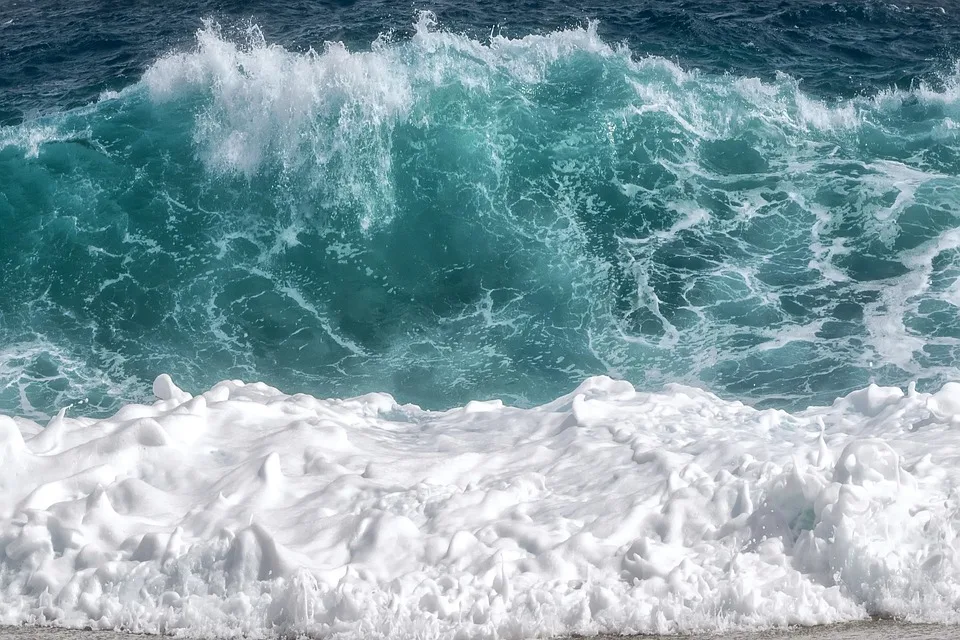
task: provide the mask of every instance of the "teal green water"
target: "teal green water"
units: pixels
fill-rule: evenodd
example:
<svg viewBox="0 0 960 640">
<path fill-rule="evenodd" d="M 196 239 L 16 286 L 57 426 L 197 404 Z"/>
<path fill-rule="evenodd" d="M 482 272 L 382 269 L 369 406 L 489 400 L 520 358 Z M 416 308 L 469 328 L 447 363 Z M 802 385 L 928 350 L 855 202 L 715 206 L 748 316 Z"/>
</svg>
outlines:
<svg viewBox="0 0 960 640">
<path fill-rule="evenodd" d="M 789 75 L 766 80 L 694 71 L 602 41 L 591 27 L 484 43 L 443 31 L 425 14 L 410 40 L 379 39 L 366 53 L 332 45 L 318 53 L 293 52 L 265 42 L 254 28 L 246 41 L 226 38 L 210 25 L 199 33 L 196 50 L 161 58 L 137 84 L 90 105 L 0 128 L 0 411 L 42 416 L 76 401 L 91 415 L 147 395 L 152 377 L 166 371 L 192 391 L 226 378 L 266 381 L 283 389 L 329 396 L 387 390 L 403 401 L 439 409 L 490 396 L 528 405 L 558 396 L 589 375 L 607 373 L 652 390 L 672 381 L 706 386 L 726 397 L 786 408 L 825 402 L 866 383 L 935 385 L 957 375 L 960 292 L 960 89 L 952 75 L 937 87 L 831 100 L 808 95 Z"/>
</svg>

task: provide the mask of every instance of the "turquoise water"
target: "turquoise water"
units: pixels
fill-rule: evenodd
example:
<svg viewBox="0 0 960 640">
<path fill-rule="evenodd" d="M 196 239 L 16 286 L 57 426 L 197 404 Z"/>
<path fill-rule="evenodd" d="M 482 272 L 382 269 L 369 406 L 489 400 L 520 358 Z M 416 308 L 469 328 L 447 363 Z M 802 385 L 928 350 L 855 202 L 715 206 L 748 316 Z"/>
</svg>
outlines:
<svg viewBox="0 0 960 640">
<path fill-rule="evenodd" d="M 311 51 L 275 44 L 255 27 L 227 34 L 208 21 L 192 45 L 176 47 L 149 64 L 139 80 L 86 104 L 29 117 L 0 128 L 0 411 L 43 417 L 70 402 L 91 416 L 149 395 L 149 382 L 163 371 L 192 391 L 229 377 L 265 381 L 282 389 L 326 396 L 388 391 L 402 401 L 439 409 L 490 396 L 526 406 L 553 398 L 589 375 L 607 373 L 652 390 L 667 382 L 691 383 L 746 402 L 786 408 L 826 402 L 871 382 L 932 387 L 957 376 L 960 339 L 960 76 L 948 69 L 935 77 L 847 96 L 812 90 L 786 72 L 757 77 L 678 63 L 601 36 L 596 22 L 532 35 L 480 37 L 453 32 L 423 12 L 409 37 L 381 37 L 360 48 L 331 43 Z"/>
</svg>

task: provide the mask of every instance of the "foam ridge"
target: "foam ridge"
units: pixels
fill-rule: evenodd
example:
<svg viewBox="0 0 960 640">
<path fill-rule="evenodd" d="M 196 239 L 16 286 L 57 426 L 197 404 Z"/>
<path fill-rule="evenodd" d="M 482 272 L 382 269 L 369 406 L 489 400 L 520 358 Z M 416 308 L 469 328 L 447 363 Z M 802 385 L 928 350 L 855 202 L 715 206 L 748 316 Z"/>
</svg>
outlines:
<svg viewBox="0 0 960 640">
<path fill-rule="evenodd" d="M 547 635 L 696 631 L 828 623 L 885 614 L 915 621 L 955 622 L 960 596 L 960 559 L 957 555 L 960 383 L 931 394 L 871 386 L 824 406 L 796 413 L 756 409 L 675 384 L 658 393 L 640 393 L 627 383 L 602 377 L 585 380 L 574 392 L 531 410 L 482 401 L 444 412 L 424 411 L 380 393 L 339 401 L 282 393 L 262 383 L 223 382 L 194 397 L 162 375 L 155 383 L 155 403 L 127 405 L 107 419 L 73 418 L 62 412 L 44 427 L 22 418 L 0 415 L 0 623 L 23 622 L 221 637 L 293 634 L 341 638 L 524 638 Z"/>
</svg>

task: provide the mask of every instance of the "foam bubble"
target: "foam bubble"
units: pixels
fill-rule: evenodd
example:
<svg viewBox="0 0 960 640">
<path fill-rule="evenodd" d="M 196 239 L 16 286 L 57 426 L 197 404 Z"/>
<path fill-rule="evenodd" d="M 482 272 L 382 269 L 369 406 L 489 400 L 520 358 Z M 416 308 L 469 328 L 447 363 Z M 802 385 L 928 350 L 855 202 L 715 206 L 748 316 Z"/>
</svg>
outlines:
<svg viewBox="0 0 960 640">
<path fill-rule="evenodd" d="M 955 621 L 960 598 L 956 495 L 960 444 L 956 424 L 960 385 L 949 385 L 932 395 L 875 386 L 805 412 L 761 411 L 677 384 L 659 393 L 638 393 L 626 382 L 594 377 L 550 404 L 526 411 L 490 401 L 444 412 L 428 412 L 378 393 L 342 401 L 284 394 L 266 385 L 223 382 L 194 399 L 161 375 L 153 405 L 129 405 L 107 420 L 86 420 L 59 414 L 42 432 L 17 419 L 0 418 L 0 622 L 26 622 L 212 636 L 298 634 L 325 637 L 521 638 L 544 634 L 670 632 L 827 623 L 879 615 L 919 621 Z"/>
</svg>

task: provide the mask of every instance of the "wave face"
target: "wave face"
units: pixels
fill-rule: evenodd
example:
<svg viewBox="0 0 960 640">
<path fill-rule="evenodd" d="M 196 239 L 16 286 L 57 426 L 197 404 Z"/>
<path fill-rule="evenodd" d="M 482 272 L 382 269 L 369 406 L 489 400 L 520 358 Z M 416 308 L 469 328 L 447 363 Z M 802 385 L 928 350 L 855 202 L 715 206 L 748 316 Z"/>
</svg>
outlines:
<svg viewBox="0 0 960 640">
<path fill-rule="evenodd" d="M 205 388 L 226 377 L 265 379 L 284 389 L 340 396 L 378 390 L 427 407 L 443 408 L 490 396 L 527 406 L 548 400 L 593 374 L 605 373 L 651 389 L 676 380 L 767 406 L 794 407 L 831 402 L 838 394 L 870 382 L 936 387 L 957 373 L 960 320 L 958 85 L 953 75 L 939 87 L 883 92 L 873 97 L 825 101 L 808 96 L 788 75 L 769 81 L 685 70 L 660 57 L 641 58 L 599 39 L 593 27 L 483 42 L 442 30 L 424 13 L 410 40 L 379 39 L 366 53 L 336 45 L 301 54 L 267 43 L 255 27 L 242 39 L 228 39 L 212 24 L 199 31 L 195 50 L 162 57 L 134 85 L 82 108 L 0 129 L 0 267 L 0 409 L 38 417 L 69 403 L 86 402 L 85 412 L 101 415 L 145 394 L 154 375 L 169 370 L 188 388 Z"/>
</svg>

